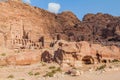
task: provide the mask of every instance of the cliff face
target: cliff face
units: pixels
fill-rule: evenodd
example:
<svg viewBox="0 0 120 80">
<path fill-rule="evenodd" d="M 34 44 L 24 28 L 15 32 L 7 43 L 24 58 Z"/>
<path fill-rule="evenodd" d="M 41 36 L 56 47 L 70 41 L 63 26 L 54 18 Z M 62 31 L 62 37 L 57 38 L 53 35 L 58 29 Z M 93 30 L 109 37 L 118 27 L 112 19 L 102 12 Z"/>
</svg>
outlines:
<svg viewBox="0 0 120 80">
<path fill-rule="evenodd" d="M 26 38 L 24 39 L 29 39 L 33 42 L 38 42 L 41 37 L 43 37 L 45 38 L 45 42 L 51 42 L 52 40 L 57 38 L 57 34 L 58 35 L 63 39 L 73 41 L 80 41 L 82 40 L 96 42 L 112 42 L 110 43 L 120 42 L 120 18 L 111 16 L 112 15 L 97 13 L 99 14 L 88 14 L 84 16 L 83 21 L 80 21 L 73 13 L 68 11 L 60 13 L 61 14 L 54 14 L 42 9 L 25 4 L 19 1 L 9 0 L 11 1 L 0 3 L 0 37 L 2 37 L 0 42 L 2 43 L 0 45 L 3 45 L 3 43 L 6 43 L 5 40 L 13 40 L 17 38 L 17 39 L 21 39 Z"/>
<path fill-rule="evenodd" d="M 64 13 L 61 13 L 60 16 L 60 18 L 62 14 L 62 19 L 60 19 L 64 22 L 62 22 L 64 27 L 62 28 L 64 33 L 64 34 L 68 36 L 68 40 L 75 41 L 79 41 L 83 40 L 88 41 L 95 43 L 102 43 L 104 45 L 114 45 L 112 44 L 119 46 L 120 46 L 120 17 L 116 17 L 112 16 L 113 15 L 99 13 L 95 14 L 89 14 L 85 15 L 82 21 L 77 21 L 77 19 L 75 19 L 72 15 L 71 16 L 69 12 Z M 69 20 L 67 16 L 70 15 L 69 16 Z M 67 13 L 67 15 L 65 14 Z M 70 21 L 72 22 L 69 22 Z"/>
<path fill-rule="evenodd" d="M 74 26 L 72 25 L 76 24 L 76 20 L 78 23 L 79 21 L 75 15 L 73 13 L 69 12 L 65 12 L 58 15 L 54 14 L 42 9 L 25 4 L 19 1 L 9 0 L 11 1 L 5 2 L 0 3 L 0 12 L 1 12 L 0 17 L 0 21 L 1 29 L 0 27 L 1 34 L 0 32 L 1 37 L 4 37 L 2 41 L 4 42 L 4 39 L 9 40 L 13 39 L 12 40 L 17 38 L 18 39 L 22 39 L 25 35 L 26 37 L 26 39 L 29 39 L 34 42 L 38 42 L 40 38 L 44 36 L 46 42 L 51 42 L 51 39 L 52 41 L 54 37 L 55 39 L 57 34 L 63 33 L 64 26 L 67 27 L 71 26 L 70 25 Z M 67 36 L 63 34 L 63 38 L 64 36 L 66 40 L 67 38 Z M 68 15 L 66 14 L 69 13 Z M 25 31 L 25 34 L 24 33 Z"/>
<path fill-rule="evenodd" d="M 119 17 L 115 17 L 108 14 L 103 14 L 99 13 L 97 14 L 91 14 L 85 15 L 84 19 L 83 17 L 83 22 L 86 23 L 87 23 L 91 25 L 90 27 L 92 27 L 92 30 L 94 39 L 100 41 L 98 40 L 104 41 L 108 41 L 119 42 L 120 40 L 120 21 L 119 23 L 120 19 Z"/>
<path fill-rule="evenodd" d="M 119 44 L 120 40 L 120 19 L 119 17 L 115 17 L 111 15 L 107 14 L 98 13 L 96 14 L 89 14 L 85 15 L 82 21 L 73 25 L 72 27 L 68 27 L 65 29 L 64 30 L 65 34 L 68 35 L 71 40 L 75 41 L 79 41 L 83 40 L 88 41 L 100 43 L 107 45 L 110 45 L 115 44 L 119 46 L 120 46 L 120 42 Z"/>
<path fill-rule="evenodd" d="M 11 2 L 1 3 L 0 4 L 1 8 L 0 9 L 1 14 L 0 17 L 0 21 L 1 25 L 3 25 L 7 27 L 11 27 L 11 29 L 14 29 L 13 31 L 17 30 L 15 31 L 19 33 L 18 34 L 22 34 L 19 32 L 23 32 L 22 31 L 18 32 L 20 31 L 16 31 L 20 28 L 24 26 L 24 28 L 28 33 L 29 31 L 31 35 L 30 37 L 31 39 L 36 41 L 37 39 L 38 41 L 39 36 L 44 35 L 50 34 L 49 33 L 49 29 L 51 26 L 50 24 L 49 26 L 47 25 L 53 22 L 53 21 L 56 22 L 54 16 L 54 14 L 50 13 L 47 12 L 47 11 L 33 7 L 29 6 L 30 5 L 25 4 L 15 1 L 9 1 Z M 9 29 L 8 32 L 10 29 L 10 28 L 7 29 Z M 47 17 L 48 16 L 50 17 Z"/>
</svg>

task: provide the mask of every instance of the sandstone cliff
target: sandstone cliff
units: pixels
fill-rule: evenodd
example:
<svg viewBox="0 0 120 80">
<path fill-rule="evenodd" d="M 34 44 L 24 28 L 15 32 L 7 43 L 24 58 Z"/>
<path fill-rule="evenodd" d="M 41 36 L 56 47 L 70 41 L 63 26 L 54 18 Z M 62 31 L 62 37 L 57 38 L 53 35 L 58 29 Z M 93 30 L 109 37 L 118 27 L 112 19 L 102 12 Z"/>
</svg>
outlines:
<svg viewBox="0 0 120 80">
<path fill-rule="evenodd" d="M 60 37 L 60 38 L 71 41 L 87 41 L 101 43 L 108 45 L 114 44 L 119 46 L 120 38 L 120 18 L 118 17 L 110 16 L 112 15 L 98 13 L 98 14 L 86 14 L 81 22 L 72 12 L 68 11 L 63 12 L 59 14 L 54 14 L 42 9 L 28 5 L 19 1 L 11 0 L 7 2 L 1 2 L 0 5 L 0 38 L 1 36 L 0 44 L 2 47 L 3 43 L 6 44 L 8 43 L 6 41 L 17 39 L 21 39 L 23 38 L 32 40 L 29 42 L 39 42 L 40 38 L 44 36 L 45 40 L 46 43 L 51 41 L 57 38 L 58 34 Z M 8 44 L 10 43 L 9 41 Z"/>
</svg>

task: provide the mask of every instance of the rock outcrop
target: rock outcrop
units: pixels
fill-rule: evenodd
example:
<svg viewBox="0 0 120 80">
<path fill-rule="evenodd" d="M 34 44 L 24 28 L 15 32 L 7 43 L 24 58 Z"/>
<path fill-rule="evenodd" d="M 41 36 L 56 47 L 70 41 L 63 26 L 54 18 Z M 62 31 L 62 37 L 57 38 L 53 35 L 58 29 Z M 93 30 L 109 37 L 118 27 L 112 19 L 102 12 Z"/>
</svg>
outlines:
<svg viewBox="0 0 120 80">
<path fill-rule="evenodd" d="M 96 62 L 98 63 L 97 57 L 98 59 L 99 55 L 101 56 L 100 60 L 102 61 L 103 60 L 111 60 L 111 61 L 115 59 L 120 59 L 120 48 L 115 46 L 105 46 L 98 44 L 91 44 L 87 42 L 83 41 L 79 42 L 68 42 L 61 40 L 63 41 L 58 41 L 58 43 L 56 43 L 55 47 L 55 49 L 57 44 L 59 48 L 57 51 L 57 54 L 55 54 L 55 60 L 58 60 L 55 62 L 61 63 L 65 63 L 63 62 L 73 64 L 77 61 L 87 60 L 91 60 L 92 58 L 92 63 L 96 63 Z M 87 61 L 87 62 L 91 63 L 88 61 Z M 58 45 L 61 44 L 63 45 Z"/>
<path fill-rule="evenodd" d="M 4 2 L 0 2 L 0 38 L 1 36 L 0 43 L 0 47 L 4 47 L 10 49 L 37 49 L 39 50 L 45 48 L 54 48 L 55 52 L 57 53 L 61 52 L 65 54 L 64 55 L 60 54 L 63 58 L 59 57 L 59 54 L 57 54 L 58 58 L 62 59 L 65 58 L 67 62 L 69 62 L 67 59 L 74 61 L 75 60 L 81 60 L 81 57 L 86 55 L 95 56 L 97 52 L 98 53 L 104 57 L 102 58 L 105 58 L 120 59 L 120 17 L 116 17 L 108 14 L 96 13 L 98 14 L 86 14 L 81 22 L 72 12 L 68 11 L 63 12 L 58 14 L 51 13 L 46 10 L 45 10 L 35 7 L 29 5 L 21 2 L 21 0 L 11 0 Z M 1 64 L 11 64 L 22 65 L 29 64 L 40 61 L 40 56 L 36 54 L 32 54 L 26 53 L 27 54 L 22 54 L 10 56 L 6 59 L 0 59 L 3 63 L 0 63 Z M 50 58 L 51 60 L 51 55 Z"/>
<path fill-rule="evenodd" d="M 40 61 L 40 55 L 33 53 L 25 53 L 23 54 L 13 55 L 6 58 L 7 63 L 10 65 L 28 65 L 36 63 Z"/>
<path fill-rule="evenodd" d="M 120 19 L 119 17 L 115 17 L 111 15 L 107 14 L 98 13 L 96 14 L 89 14 L 85 15 L 82 21 L 80 22 L 82 23 L 76 23 L 73 27 L 69 27 L 64 30 L 64 32 L 67 32 L 64 34 L 69 35 L 67 36 L 71 39 L 69 40 L 76 41 L 89 41 L 95 43 L 99 43 L 105 45 L 118 45 L 119 47 L 120 43 L 119 44 L 120 40 L 120 32 L 119 34 L 120 30 L 120 22 L 119 24 Z"/>
<path fill-rule="evenodd" d="M 41 38 L 44 38 L 44 41 L 42 45 L 47 46 L 45 45 L 49 46 L 52 41 L 62 39 L 69 41 L 89 41 L 95 43 L 100 43 L 104 45 L 115 45 L 119 46 L 120 45 L 119 41 L 120 43 L 120 19 L 119 17 L 115 17 L 107 14 L 98 13 L 98 14 L 86 14 L 81 22 L 72 12 L 68 11 L 63 12 L 58 14 L 51 13 L 45 10 L 35 7 L 29 5 L 21 2 L 22 1 L 16 0 L 10 0 L 7 2 L 1 2 L 0 5 L 0 13 L 1 11 L 0 18 L 0 37 L 2 37 L 1 41 L 0 42 L 0 46 L 4 46 L 8 45 L 9 48 L 11 44 L 12 46 L 17 45 L 21 45 L 21 43 L 17 42 L 16 43 L 12 40 L 18 39 L 22 40 L 24 39 L 28 39 L 31 43 L 39 46 L 37 43 L 41 42 Z M 25 46 L 29 43 L 24 41 L 22 43 L 23 46 L 21 47 L 27 47 Z M 29 48 L 32 45 L 28 45 Z M 12 44 L 10 43 L 13 42 Z"/>
<path fill-rule="evenodd" d="M 50 51 L 46 50 L 44 50 L 42 54 L 42 52 L 33 53 L 35 52 L 16 53 L 18 54 L 9 55 L 6 57 L 0 59 L 0 65 L 28 65 L 42 61 L 44 62 L 48 62 L 49 63 L 53 61 L 56 62 L 61 65 L 62 64 L 68 64 L 72 66 L 75 65 L 79 63 L 81 64 L 81 61 L 85 61 L 87 60 L 86 64 L 87 63 L 91 63 L 91 62 L 87 61 L 92 59 L 92 64 L 93 63 L 95 63 L 97 58 L 96 54 L 98 54 L 102 56 L 101 61 L 104 60 L 111 60 L 111 61 L 115 59 L 120 60 L 120 48 L 115 46 L 103 46 L 99 44 L 91 44 L 87 42 L 83 41 L 79 42 L 69 42 L 61 40 L 59 41 L 53 46 L 58 49 L 56 50 L 52 50 L 53 53 L 54 51 L 54 54 L 50 53 Z M 62 44 L 62 45 L 59 44 L 63 43 Z"/>
<path fill-rule="evenodd" d="M 28 65 L 33 64 L 39 62 L 40 62 L 41 58 L 39 54 L 33 53 L 20 53 L 22 54 L 10 55 L 8 56 L 0 59 L 0 65 Z"/>
</svg>

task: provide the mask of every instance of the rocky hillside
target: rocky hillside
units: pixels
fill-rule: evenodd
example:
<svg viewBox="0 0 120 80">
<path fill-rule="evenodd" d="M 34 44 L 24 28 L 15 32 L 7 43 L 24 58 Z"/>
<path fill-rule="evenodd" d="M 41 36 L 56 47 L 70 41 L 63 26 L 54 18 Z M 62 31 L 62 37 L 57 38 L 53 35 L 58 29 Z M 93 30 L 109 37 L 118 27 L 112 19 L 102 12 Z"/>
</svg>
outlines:
<svg viewBox="0 0 120 80">
<path fill-rule="evenodd" d="M 65 26 L 65 27 L 64 31 L 66 35 L 70 38 L 70 40 L 76 41 L 80 41 L 83 40 L 97 43 L 101 43 L 105 45 L 110 45 L 114 44 L 120 46 L 120 24 L 119 20 L 120 22 L 120 17 L 115 17 L 111 15 L 107 14 L 98 13 L 96 14 L 86 14 L 81 22 L 78 23 L 77 21 L 72 27 L 72 25 L 68 27 Z"/>
<path fill-rule="evenodd" d="M 54 14 L 42 9 L 35 7 L 29 5 L 16 0 L 10 0 L 7 2 L 1 2 L 0 5 L 0 37 L 3 37 L 3 39 L 1 39 L 1 41 L 5 39 L 9 40 L 11 35 L 10 34 L 12 29 L 13 31 L 16 30 L 16 32 L 24 26 L 24 30 L 25 30 L 28 32 L 30 32 L 30 39 L 33 41 L 39 41 L 40 37 L 43 36 L 45 37 L 45 42 L 50 41 L 56 38 L 58 34 L 60 38 L 71 41 L 79 41 L 83 40 L 93 42 L 108 43 L 105 45 L 112 44 L 117 44 L 119 47 L 120 41 L 120 19 L 119 17 L 115 17 L 107 14 L 98 13 L 98 14 L 86 14 L 81 22 L 72 12 L 68 11 L 63 12 L 59 14 Z M 19 34 L 21 33 L 16 33 Z M 16 37 L 15 34 L 14 36 Z"/>
</svg>

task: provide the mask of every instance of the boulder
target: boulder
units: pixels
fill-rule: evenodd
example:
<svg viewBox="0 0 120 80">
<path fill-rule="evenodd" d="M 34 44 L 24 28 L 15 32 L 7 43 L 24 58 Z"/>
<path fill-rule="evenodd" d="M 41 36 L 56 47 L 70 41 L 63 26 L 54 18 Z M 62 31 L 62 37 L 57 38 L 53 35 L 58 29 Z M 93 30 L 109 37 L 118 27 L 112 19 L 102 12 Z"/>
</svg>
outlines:
<svg viewBox="0 0 120 80">
<path fill-rule="evenodd" d="M 72 69 L 67 72 L 67 73 L 73 76 L 80 76 L 81 74 L 81 72 L 80 71 L 75 69 Z"/>
</svg>

